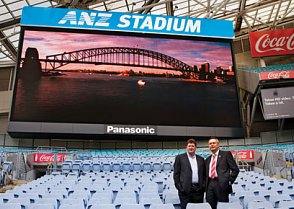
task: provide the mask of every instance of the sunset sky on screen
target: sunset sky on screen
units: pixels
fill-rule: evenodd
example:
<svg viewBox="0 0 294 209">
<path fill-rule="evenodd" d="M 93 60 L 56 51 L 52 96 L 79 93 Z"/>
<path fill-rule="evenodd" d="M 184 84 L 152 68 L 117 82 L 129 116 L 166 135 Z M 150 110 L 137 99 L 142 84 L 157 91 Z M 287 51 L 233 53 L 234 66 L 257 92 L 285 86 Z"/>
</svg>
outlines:
<svg viewBox="0 0 294 209">
<path fill-rule="evenodd" d="M 230 45 L 229 43 L 186 40 L 161 38 L 152 38 L 129 36 L 108 35 L 94 34 L 69 33 L 61 32 L 32 31 L 25 30 L 22 54 L 22 58 L 24 58 L 25 52 L 28 47 L 36 48 L 39 52 L 40 59 L 45 59 L 46 56 L 68 52 L 93 48 L 116 47 L 126 47 L 146 49 L 158 52 L 175 58 L 191 66 L 195 65 L 199 66 L 204 63 L 210 62 L 211 70 L 219 66 L 227 70 L 232 64 L 232 59 Z M 76 69 L 80 67 L 82 69 L 97 69 L 102 70 L 96 65 L 76 65 L 70 64 L 61 68 L 65 69 Z M 112 70 L 117 68 L 121 70 L 131 68 L 125 66 L 120 68 L 107 65 L 107 69 Z"/>
</svg>

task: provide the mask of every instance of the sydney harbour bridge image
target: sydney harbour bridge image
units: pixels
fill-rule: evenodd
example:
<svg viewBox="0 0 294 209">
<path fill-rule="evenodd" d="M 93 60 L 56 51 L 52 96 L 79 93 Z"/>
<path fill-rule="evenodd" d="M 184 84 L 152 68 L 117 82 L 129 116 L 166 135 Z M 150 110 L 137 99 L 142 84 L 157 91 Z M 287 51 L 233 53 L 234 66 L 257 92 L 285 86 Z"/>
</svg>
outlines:
<svg viewBox="0 0 294 209">
<path fill-rule="evenodd" d="M 105 65 L 120 66 L 135 67 L 157 69 L 161 69 L 162 72 L 169 71 L 177 71 L 181 73 L 183 78 L 211 81 L 220 81 L 228 80 L 228 77 L 223 69 L 219 69 L 212 72 L 209 71 L 209 63 L 205 63 L 199 70 L 196 66 L 192 66 L 174 57 L 158 52 L 146 49 L 127 47 L 104 47 L 102 48 L 97 48 L 85 49 L 50 55 L 47 55 L 45 59 L 40 59 L 38 50 L 35 48 L 27 48 L 25 56 L 23 60 L 23 74 L 31 74 L 30 78 L 37 78 L 43 75 L 59 75 L 59 69 L 67 65 L 74 64 L 82 64 Z M 40 62 L 45 63 L 45 67 L 42 68 Z"/>
</svg>

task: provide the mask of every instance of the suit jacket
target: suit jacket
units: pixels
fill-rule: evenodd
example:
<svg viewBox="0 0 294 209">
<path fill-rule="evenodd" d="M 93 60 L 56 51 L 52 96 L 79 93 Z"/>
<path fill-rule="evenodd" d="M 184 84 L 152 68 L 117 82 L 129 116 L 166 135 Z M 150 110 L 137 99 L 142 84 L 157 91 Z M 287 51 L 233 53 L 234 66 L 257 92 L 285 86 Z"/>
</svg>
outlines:
<svg viewBox="0 0 294 209">
<path fill-rule="evenodd" d="M 187 153 L 183 153 L 176 156 L 175 162 L 174 165 L 174 172 L 173 176 L 175 185 L 176 188 L 181 192 L 189 193 L 192 185 L 192 170 L 188 157 Z M 204 158 L 196 154 L 196 158 L 198 167 L 198 182 L 200 186 L 200 190 L 204 192 L 205 190 L 205 163 Z"/>
<path fill-rule="evenodd" d="M 232 185 L 237 177 L 239 172 L 239 169 L 230 151 L 221 151 L 220 149 L 218 156 L 216 167 L 216 169 L 218 177 L 219 186 L 218 188 L 229 193 L 233 192 L 232 191 Z M 205 160 L 206 168 L 206 174 L 207 172 L 206 180 L 207 184 L 206 185 L 206 190 L 208 185 L 209 171 L 209 166 L 211 159 L 211 155 Z"/>
</svg>

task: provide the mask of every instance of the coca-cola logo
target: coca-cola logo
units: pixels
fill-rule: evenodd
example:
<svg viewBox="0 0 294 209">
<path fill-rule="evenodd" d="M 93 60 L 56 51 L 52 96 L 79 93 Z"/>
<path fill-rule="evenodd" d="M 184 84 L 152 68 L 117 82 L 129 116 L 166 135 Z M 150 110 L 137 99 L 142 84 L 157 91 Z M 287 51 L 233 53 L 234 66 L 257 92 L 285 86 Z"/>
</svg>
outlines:
<svg viewBox="0 0 294 209">
<path fill-rule="evenodd" d="M 290 76 L 290 72 L 288 71 L 282 71 L 278 72 L 269 72 L 268 75 L 268 79 L 276 79 L 285 78 L 289 78 Z"/>
<path fill-rule="evenodd" d="M 255 50 L 260 53 L 262 53 L 270 51 L 281 51 L 290 50 L 288 51 L 294 50 L 294 34 L 293 34 L 289 36 L 274 37 L 270 37 L 270 34 L 264 34 L 258 39 L 255 45 Z"/>
<path fill-rule="evenodd" d="M 35 162 L 54 162 L 54 154 L 37 154 L 35 157 Z M 64 156 L 65 155 L 57 155 L 57 162 L 62 162 L 62 160 Z"/>
</svg>

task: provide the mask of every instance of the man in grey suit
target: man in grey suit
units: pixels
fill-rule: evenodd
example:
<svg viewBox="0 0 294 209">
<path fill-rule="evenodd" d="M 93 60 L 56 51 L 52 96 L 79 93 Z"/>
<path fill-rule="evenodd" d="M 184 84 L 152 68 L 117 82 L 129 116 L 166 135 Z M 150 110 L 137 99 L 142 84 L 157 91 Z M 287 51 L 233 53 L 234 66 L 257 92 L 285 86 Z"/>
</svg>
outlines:
<svg viewBox="0 0 294 209">
<path fill-rule="evenodd" d="M 173 176 L 176 189 L 177 188 L 180 200 L 181 205 L 181 209 L 186 209 L 187 203 L 203 203 L 205 187 L 205 163 L 204 158 L 200 156 L 195 154 L 196 148 L 197 148 L 197 144 L 195 139 L 190 139 L 187 141 L 186 150 L 188 152 L 181 154 L 177 155 L 175 160 L 174 167 L 174 172 Z"/>
<path fill-rule="evenodd" d="M 220 143 L 217 138 L 214 137 L 209 140 L 208 144 L 210 149 L 212 153 L 205 161 L 206 167 L 206 198 L 207 202 L 211 205 L 212 209 L 217 209 L 217 202 L 229 202 L 229 194 L 232 193 L 232 185 L 237 177 L 239 172 L 239 169 L 230 151 L 223 151 L 219 150 Z"/>
</svg>

